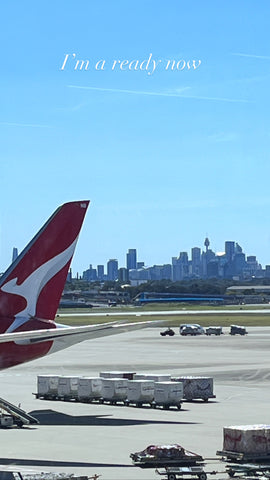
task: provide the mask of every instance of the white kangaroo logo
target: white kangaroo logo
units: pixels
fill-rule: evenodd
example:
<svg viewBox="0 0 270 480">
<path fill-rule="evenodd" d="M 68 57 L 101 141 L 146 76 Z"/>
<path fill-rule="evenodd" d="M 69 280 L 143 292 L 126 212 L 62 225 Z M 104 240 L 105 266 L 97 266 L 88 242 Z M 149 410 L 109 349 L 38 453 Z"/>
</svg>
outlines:
<svg viewBox="0 0 270 480">
<path fill-rule="evenodd" d="M 15 315 L 15 319 L 6 332 L 9 333 L 13 331 L 20 326 L 27 322 L 29 318 L 35 316 L 36 310 L 36 306 L 40 293 L 43 288 L 55 274 L 59 272 L 68 262 L 71 258 L 74 252 L 78 236 L 73 243 L 68 248 L 45 263 L 38 268 L 27 277 L 22 284 L 18 285 L 17 282 L 18 278 L 17 277 L 10 280 L 1 287 L 2 292 L 18 295 L 26 299 L 26 308 Z"/>
</svg>

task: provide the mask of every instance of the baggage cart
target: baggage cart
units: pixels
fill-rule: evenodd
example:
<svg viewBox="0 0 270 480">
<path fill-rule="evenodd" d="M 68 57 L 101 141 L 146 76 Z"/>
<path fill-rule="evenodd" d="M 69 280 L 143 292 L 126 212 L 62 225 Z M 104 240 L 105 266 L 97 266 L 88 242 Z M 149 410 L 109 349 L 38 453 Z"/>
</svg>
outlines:
<svg viewBox="0 0 270 480">
<path fill-rule="evenodd" d="M 204 465 L 204 461 L 203 457 L 197 454 L 184 449 L 183 447 L 177 444 L 171 445 L 151 445 L 142 451 L 130 454 L 130 458 L 132 459 L 134 465 L 141 468 L 178 467 L 191 467 L 200 466 Z"/>
<path fill-rule="evenodd" d="M 256 452 L 254 453 L 245 453 L 237 452 L 222 450 L 223 451 L 218 451 L 215 453 L 219 456 L 221 456 L 221 460 L 227 462 L 231 462 L 241 464 L 246 464 L 250 462 L 254 462 L 253 463 L 258 465 L 262 463 L 269 464 L 270 466 L 270 453 L 264 453 L 260 454 Z"/>
<path fill-rule="evenodd" d="M 231 465 L 226 465 L 226 472 L 230 477 L 234 477 L 235 473 L 236 474 L 238 478 L 239 476 L 244 477 L 249 476 L 262 476 L 263 474 L 267 476 L 267 478 L 270 474 L 270 464 L 265 465 L 255 464 L 233 464 Z"/>
<path fill-rule="evenodd" d="M 172 480 L 183 479 L 183 477 L 194 478 L 192 477 L 197 477 L 197 479 L 202 480 L 207 480 L 207 473 L 211 474 L 215 474 L 218 472 L 205 472 L 203 466 L 191 466 L 189 467 L 168 467 L 161 471 L 160 472 L 157 468 L 156 471 L 157 474 L 165 476 L 168 480 Z"/>
</svg>

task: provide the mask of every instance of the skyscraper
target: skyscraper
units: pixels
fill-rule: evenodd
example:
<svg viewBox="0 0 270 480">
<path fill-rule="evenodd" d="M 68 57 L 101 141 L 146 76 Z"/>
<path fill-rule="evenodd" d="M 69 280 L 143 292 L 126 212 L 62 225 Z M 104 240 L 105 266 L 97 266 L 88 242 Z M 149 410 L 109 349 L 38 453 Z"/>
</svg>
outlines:
<svg viewBox="0 0 270 480">
<path fill-rule="evenodd" d="M 118 261 L 115 259 L 110 259 L 107 263 L 107 279 L 110 281 L 114 281 L 118 279 Z"/>
<path fill-rule="evenodd" d="M 192 270 L 192 275 L 199 276 L 200 276 L 201 272 L 201 249 L 197 247 L 193 247 L 191 251 L 191 256 L 192 256 L 191 260 Z"/>
<path fill-rule="evenodd" d="M 126 257 L 126 261 L 127 269 L 129 270 L 138 268 L 137 267 L 137 253 L 136 249 L 129 249 L 127 254 Z"/>
<path fill-rule="evenodd" d="M 104 265 L 97 265 L 97 277 L 99 281 L 103 281 L 105 276 L 104 275 Z"/>
<path fill-rule="evenodd" d="M 235 242 L 233 241 L 225 241 L 225 251 L 226 257 L 228 262 L 232 262 L 235 252 Z"/>
</svg>

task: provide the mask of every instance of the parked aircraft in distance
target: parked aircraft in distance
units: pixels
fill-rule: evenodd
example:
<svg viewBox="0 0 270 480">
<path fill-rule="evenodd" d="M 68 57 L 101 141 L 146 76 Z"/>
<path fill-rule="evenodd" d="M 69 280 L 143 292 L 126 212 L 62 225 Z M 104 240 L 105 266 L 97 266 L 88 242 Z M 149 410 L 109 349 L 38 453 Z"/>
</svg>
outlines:
<svg viewBox="0 0 270 480">
<path fill-rule="evenodd" d="M 135 323 L 109 323 L 77 327 L 68 327 L 54 322 L 55 317 L 81 227 L 90 201 L 77 201 L 67 203 L 59 207 L 2 276 L 0 280 L 0 370 L 26 362 L 60 350 L 87 339 L 91 339 L 114 334 L 146 326 L 150 322 L 143 322 L 139 325 Z"/>
</svg>

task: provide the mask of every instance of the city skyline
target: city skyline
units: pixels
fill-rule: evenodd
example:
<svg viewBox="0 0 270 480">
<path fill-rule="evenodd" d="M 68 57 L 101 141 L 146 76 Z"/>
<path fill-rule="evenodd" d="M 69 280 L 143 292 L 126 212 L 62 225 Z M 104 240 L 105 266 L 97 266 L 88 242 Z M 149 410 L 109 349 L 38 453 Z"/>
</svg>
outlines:
<svg viewBox="0 0 270 480">
<path fill-rule="evenodd" d="M 211 278 L 216 277 L 223 278 L 248 279 L 254 277 L 270 276 L 270 265 L 267 264 L 263 267 L 256 255 L 245 253 L 238 242 L 231 240 L 225 240 L 224 245 L 224 251 L 218 252 L 214 252 L 211 248 L 210 240 L 207 236 L 204 241 L 204 248 L 196 246 L 189 248 L 190 252 L 180 251 L 178 256 L 171 257 L 171 261 L 166 263 L 146 265 L 144 260 L 137 261 L 138 253 L 136 248 L 128 249 L 125 265 L 119 264 L 118 258 L 108 259 L 105 265 L 98 264 L 96 267 L 89 263 L 89 268 L 83 271 L 82 278 L 89 281 L 93 281 L 97 280 L 102 281 L 106 280 L 113 281 L 118 280 L 124 281 L 169 279 L 176 281 L 192 278 Z"/>
</svg>

